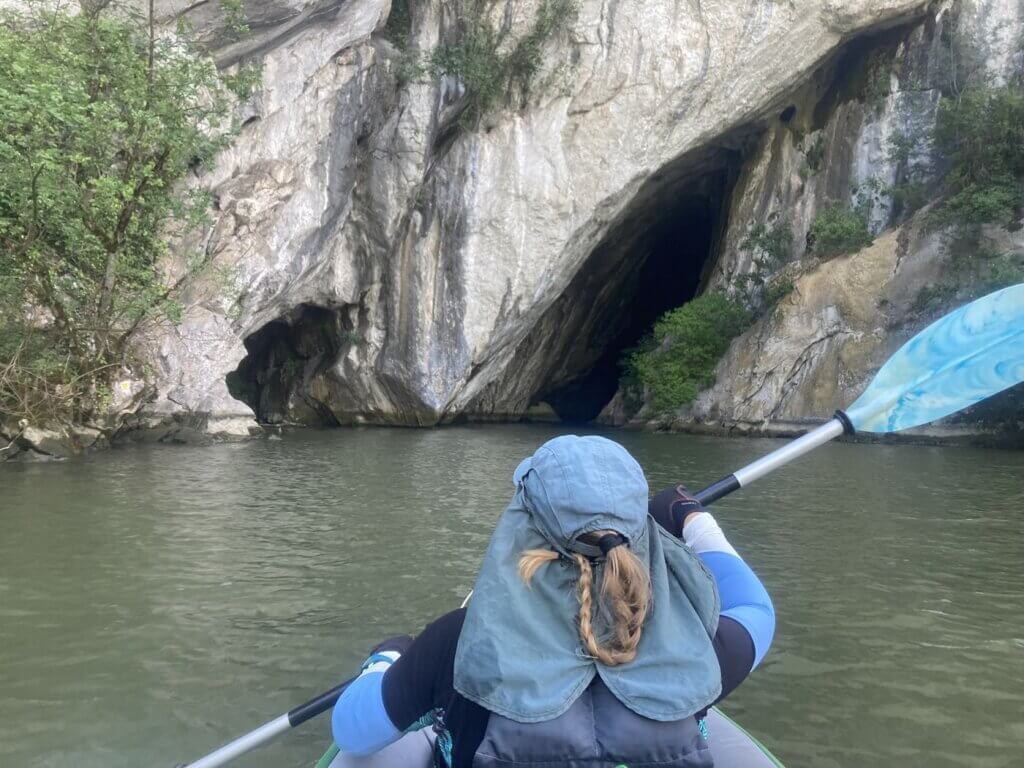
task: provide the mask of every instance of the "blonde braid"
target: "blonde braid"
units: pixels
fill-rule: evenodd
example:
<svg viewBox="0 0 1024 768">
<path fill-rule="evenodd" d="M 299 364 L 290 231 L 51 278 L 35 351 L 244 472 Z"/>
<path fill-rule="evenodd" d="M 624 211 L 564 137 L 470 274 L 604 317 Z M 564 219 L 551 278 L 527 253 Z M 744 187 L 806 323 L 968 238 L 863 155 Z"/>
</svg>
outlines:
<svg viewBox="0 0 1024 768">
<path fill-rule="evenodd" d="M 635 656 L 650 605 L 651 589 L 649 573 L 633 552 L 621 545 L 610 550 L 606 558 L 605 572 L 602 579 L 602 599 L 611 607 L 615 617 L 615 641 L 625 661 L 631 661 Z"/>
<path fill-rule="evenodd" d="M 591 656 L 600 660 L 607 665 L 615 665 L 622 662 L 615 661 L 615 654 L 602 646 L 598 641 L 593 631 L 592 624 L 592 595 L 593 573 L 589 560 L 584 556 L 574 553 L 573 557 L 580 571 L 580 576 L 578 582 L 578 596 L 580 607 L 578 618 L 579 624 L 579 634 L 588 652 Z"/>
<path fill-rule="evenodd" d="M 645 621 L 650 607 L 651 589 L 649 574 L 635 554 L 623 545 L 608 551 L 601 587 L 602 601 L 611 608 L 614 618 L 614 639 L 609 645 L 601 645 L 593 631 L 593 571 L 589 559 L 577 553 L 572 554 L 579 571 L 578 588 L 579 611 L 578 618 L 578 632 L 588 653 L 607 666 L 615 666 L 630 662 L 635 658 Z M 523 552 L 519 561 L 519 574 L 528 586 L 539 568 L 559 558 L 555 551 L 535 549 Z M 599 531 L 592 535 L 595 540 L 612 531 Z"/>
</svg>

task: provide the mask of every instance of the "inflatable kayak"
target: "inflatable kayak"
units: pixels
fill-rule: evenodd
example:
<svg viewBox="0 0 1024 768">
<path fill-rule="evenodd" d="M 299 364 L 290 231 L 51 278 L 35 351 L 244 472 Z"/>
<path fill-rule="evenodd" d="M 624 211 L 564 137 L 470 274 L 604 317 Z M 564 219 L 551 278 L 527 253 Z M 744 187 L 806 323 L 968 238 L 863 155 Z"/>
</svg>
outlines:
<svg viewBox="0 0 1024 768">
<path fill-rule="evenodd" d="M 709 737 L 715 768 L 784 768 L 783 764 L 776 758 L 755 738 L 715 707 L 709 711 L 707 721 Z M 409 735 L 373 756 L 365 758 L 353 758 L 339 753 L 336 747 L 332 745 L 316 764 L 315 768 L 430 768 L 431 762 L 430 740 L 424 730 Z"/>
</svg>

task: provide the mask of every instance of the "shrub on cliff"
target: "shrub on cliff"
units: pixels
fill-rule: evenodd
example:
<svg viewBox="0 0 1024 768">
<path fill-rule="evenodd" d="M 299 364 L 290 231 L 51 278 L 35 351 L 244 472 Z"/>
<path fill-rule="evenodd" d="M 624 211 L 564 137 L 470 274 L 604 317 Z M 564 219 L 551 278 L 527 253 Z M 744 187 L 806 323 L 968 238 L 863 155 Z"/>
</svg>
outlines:
<svg viewBox="0 0 1024 768">
<path fill-rule="evenodd" d="M 972 225 L 991 223 L 1012 227 L 1018 221 L 1020 208 L 1024 205 L 1024 185 L 1020 182 L 1024 174 L 1024 93 L 1018 84 L 998 87 L 976 87 L 941 101 L 932 138 L 936 149 L 950 164 L 944 180 L 947 195 L 934 213 L 940 224 Z"/>
<path fill-rule="evenodd" d="M 671 412 L 691 402 L 699 392 L 714 383 L 716 366 L 732 340 L 750 325 L 751 315 L 741 304 L 721 294 L 710 292 L 668 312 L 657 321 L 650 336 L 635 350 L 629 353 L 625 362 L 624 386 L 627 398 L 636 401 L 638 388 L 646 391 L 653 409 L 658 413 Z"/>
<path fill-rule="evenodd" d="M 773 269 L 790 260 L 792 253 L 793 236 L 791 223 L 787 217 L 783 216 L 773 222 L 770 226 L 763 223 L 758 223 L 753 226 L 739 246 L 741 250 L 752 254 L 751 259 L 766 269 Z"/>
<path fill-rule="evenodd" d="M 785 215 L 776 219 L 770 225 L 760 222 L 753 226 L 739 246 L 740 250 L 750 254 L 751 267 L 749 272 L 736 277 L 734 283 L 747 308 L 759 314 L 768 310 L 793 288 L 790 282 L 788 290 L 781 284 L 777 286 L 770 286 L 770 274 L 792 259 L 793 234 L 790 220 Z"/>
<path fill-rule="evenodd" d="M 863 210 L 848 207 L 838 203 L 834 203 L 828 207 L 813 220 L 809 232 L 809 247 L 812 253 L 824 259 L 854 252 L 870 245 L 873 241 L 869 228 L 866 214 Z"/>
<path fill-rule="evenodd" d="M 208 207 L 205 193 L 175 195 L 175 184 L 191 171 L 209 162 L 231 135 L 230 86 L 252 87 L 251 77 L 228 79 L 182 39 L 157 37 L 150 21 L 105 3 L 84 6 L 76 16 L 62 11 L 5 12 L 0 18 L 0 295 L 0 414 L 32 418 L 88 418 L 102 409 L 104 393 L 116 370 L 129 362 L 128 338 L 144 320 L 176 316 L 175 288 L 158 267 L 166 251 L 165 232 L 173 220 L 180 229 L 201 222 Z"/>
<path fill-rule="evenodd" d="M 410 70 L 415 75 L 427 73 L 434 77 L 448 76 L 456 78 L 465 87 L 464 106 L 460 119 L 463 127 L 471 129 L 478 125 L 482 117 L 507 99 L 517 96 L 524 98 L 529 94 L 543 62 L 543 46 L 570 22 L 576 13 L 576 0 L 541 0 L 529 30 L 519 40 L 509 40 L 510 28 L 506 25 L 496 27 L 489 19 L 491 7 L 481 0 L 470 0 L 458 21 L 457 38 L 436 48 L 424 62 L 404 63 L 405 78 Z"/>
</svg>

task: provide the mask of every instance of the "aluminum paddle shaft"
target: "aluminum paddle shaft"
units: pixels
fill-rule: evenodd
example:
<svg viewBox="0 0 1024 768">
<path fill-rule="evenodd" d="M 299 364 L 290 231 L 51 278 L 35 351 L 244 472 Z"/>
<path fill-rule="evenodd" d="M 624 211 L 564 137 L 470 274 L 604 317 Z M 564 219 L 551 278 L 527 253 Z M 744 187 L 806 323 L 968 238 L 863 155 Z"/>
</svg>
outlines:
<svg viewBox="0 0 1024 768">
<path fill-rule="evenodd" d="M 847 432 L 853 432 L 845 416 L 838 414 L 835 418 L 775 451 L 740 469 L 695 494 L 695 498 L 703 505 L 708 505 L 770 473 L 807 453 Z"/>
<path fill-rule="evenodd" d="M 286 713 L 270 721 L 247 734 L 223 746 L 212 753 L 188 765 L 184 768 L 217 768 L 225 765 L 244 754 L 272 740 L 293 727 Z"/>
</svg>

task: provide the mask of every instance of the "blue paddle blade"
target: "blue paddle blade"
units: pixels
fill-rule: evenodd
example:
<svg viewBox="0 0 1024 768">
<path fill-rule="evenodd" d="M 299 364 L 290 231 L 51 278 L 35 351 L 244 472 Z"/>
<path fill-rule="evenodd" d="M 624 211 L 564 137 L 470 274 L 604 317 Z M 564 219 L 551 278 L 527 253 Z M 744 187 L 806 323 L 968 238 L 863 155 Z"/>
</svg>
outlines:
<svg viewBox="0 0 1024 768">
<path fill-rule="evenodd" d="M 930 325 L 905 344 L 880 370 L 866 390 L 846 412 L 856 430 L 880 433 L 894 432 L 928 423 L 961 410 L 1010 387 L 1024 381 L 1024 283 L 988 295 L 958 309 Z"/>
</svg>

